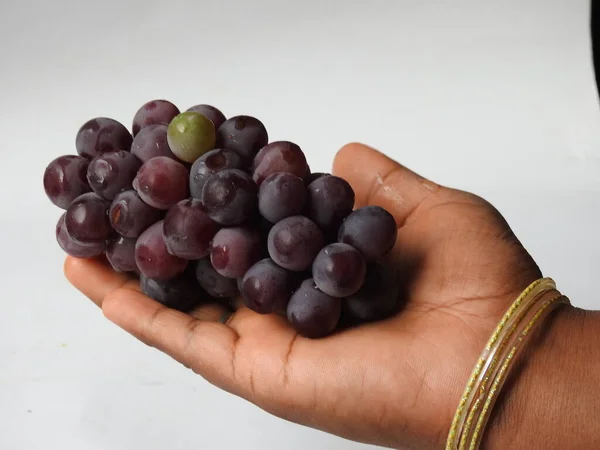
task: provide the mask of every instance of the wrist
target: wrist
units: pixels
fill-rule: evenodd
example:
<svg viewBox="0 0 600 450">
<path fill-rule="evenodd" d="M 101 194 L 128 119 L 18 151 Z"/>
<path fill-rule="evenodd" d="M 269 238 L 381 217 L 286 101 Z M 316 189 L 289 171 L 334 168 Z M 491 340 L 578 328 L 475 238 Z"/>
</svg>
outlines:
<svg viewBox="0 0 600 450">
<path fill-rule="evenodd" d="M 487 427 L 482 444 L 482 449 L 490 450 L 511 448 L 516 449 L 581 449 L 600 448 L 600 427 L 597 419 L 600 415 L 600 384 L 597 377 L 600 372 L 600 314 L 581 310 L 570 306 L 564 306 L 553 312 L 532 335 L 516 362 L 498 400 Z"/>
</svg>

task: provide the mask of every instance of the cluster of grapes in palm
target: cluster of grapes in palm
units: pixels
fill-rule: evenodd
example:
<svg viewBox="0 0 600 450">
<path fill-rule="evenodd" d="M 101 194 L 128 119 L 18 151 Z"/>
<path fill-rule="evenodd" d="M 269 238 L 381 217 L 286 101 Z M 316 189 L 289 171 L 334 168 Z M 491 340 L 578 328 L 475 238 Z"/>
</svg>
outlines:
<svg viewBox="0 0 600 450">
<path fill-rule="evenodd" d="M 131 134 L 123 124 L 109 118 L 95 118 L 85 123 L 76 134 L 77 155 L 59 156 L 48 165 L 44 175 L 44 191 L 55 205 L 65 210 L 56 226 L 56 238 L 61 248 L 72 257 L 91 258 L 104 255 L 115 271 L 137 273 L 144 294 L 170 307 L 185 310 L 214 299 L 225 303 L 240 295 L 247 307 L 261 314 L 284 314 L 301 335 L 317 338 L 334 332 L 343 310 L 361 322 L 381 319 L 391 315 L 397 299 L 398 279 L 392 268 L 382 262 L 396 242 L 397 230 L 394 218 L 381 207 L 368 206 L 353 211 L 354 193 L 350 185 L 340 177 L 310 171 L 306 158 L 298 145 L 285 141 L 268 142 L 268 133 L 262 122 L 252 116 L 225 117 L 220 110 L 208 105 L 197 105 L 183 112 L 167 100 L 154 100 L 143 105 L 135 115 Z"/>
</svg>

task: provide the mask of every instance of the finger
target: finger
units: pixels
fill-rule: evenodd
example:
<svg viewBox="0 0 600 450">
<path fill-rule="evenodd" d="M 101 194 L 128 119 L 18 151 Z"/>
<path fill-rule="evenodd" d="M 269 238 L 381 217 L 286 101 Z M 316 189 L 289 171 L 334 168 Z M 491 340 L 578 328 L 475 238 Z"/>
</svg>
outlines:
<svg viewBox="0 0 600 450">
<path fill-rule="evenodd" d="M 162 351 L 204 377 L 210 382 L 232 392 L 235 387 L 233 376 L 233 353 L 239 336 L 232 328 L 216 321 L 202 320 L 172 309 L 167 308 L 138 292 L 126 289 L 118 289 L 106 296 L 102 307 L 104 315 L 111 321 L 143 342 Z M 197 309 L 195 315 L 205 318 L 216 319 L 219 309 L 207 306 Z"/>
<path fill-rule="evenodd" d="M 355 143 L 344 146 L 336 155 L 333 166 L 333 173 L 347 180 L 355 190 L 356 198 L 355 205 L 359 207 L 371 204 L 380 206 L 391 212 L 395 217 L 398 224 L 402 225 L 421 203 L 433 193 L 438 191 L 439 186 L 403 166 L 379 152 L 364 145 Z"/>
<path fill-rule="evenodd" d="M 65 261 L 64 266 L 64 272 L 66 277 L 71 284 L 101 308 L 103 299 L 110 293 L 121 287 L 125 287 L 139 290 L 139 282 L 127 274 L 115 272 L 108 263 L 99 260 L 85 259 L 81 259 L 68 256 Z"/>
</svg>

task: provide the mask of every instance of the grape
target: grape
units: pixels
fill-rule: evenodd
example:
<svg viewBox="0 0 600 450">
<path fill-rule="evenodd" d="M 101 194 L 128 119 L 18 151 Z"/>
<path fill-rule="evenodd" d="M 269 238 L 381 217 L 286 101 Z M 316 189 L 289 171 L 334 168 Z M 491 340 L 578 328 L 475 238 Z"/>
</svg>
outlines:
<svg viewBox="0 0 600 450">
<path fill-rule="evenodd" d="M 181 201 L 170 208 L 164 220 L 163 231 L 163 236 L 169 253 L 180 258 L 191 260 L 203 258 L 209 254 L 210 243 L 217 232 L 219 228 L 218 224 L 211 219 L 207 214 L 200 200 L 196 199 L 187 199 Z"/>
<path fill-rule="evenodd" d="M 133 139 L 127 128 L 120 123 L 110 118 L 99 117 L 86 122 L 79 130 L 76 137 L 76 148 L 79 155 L 91 159 L 103 153 L 119 150 L 125 150 L 130 149 Z"/>
<path fill-rule="evenodd" d="M 341 178 L 334 176 L 322 176 L 314 181 L 308 186 L 309 200 L 309 209 L 308 216 L 326 233 L 336 231 L 342 221 L 352 210 L 354 204 L 355 196 L 354 192 L 348 182 Z"/>
<path fill-rule="evenodd" d="M 83 194 L 75 199 L 66 211 L 65 222 L 66 228 L 70 236 L 74 239 L 80 242 L 85 242 L 102 241 L 106 239 L 111 235 L 112 231 L 108 217 L 108 211 L 110 202 L 91 192 Z"/>
<path fill-rule="evenodd" d="M 338 237 L 339 242 L 347 243 L 360 251 L 367 262 L 371 262 L 380 258 L 391 251 L 397 239 L 397 226 L 394 217 L 386 210 L 378 206 L 366 206 L 353 211 L 343 222 L 339 230 Z"/>
<path fill-rule="evenodd" d="M 335 243 L 327 246 L 321 250 L 315 259 L 312 268 L 313 277 L 316 285 L 324 292 L 329 295 L 335 297 L 346 297 L 355 293 L 362 287 L 365 277 L 366 265 L 364 260 L 359 252 L 348 244 L 339 243 Z"/>
<path fill-rule="evenodd" d="M 168 157 L 172 159 L 177 160 L 176 156 L 172 152 L 168 144 L 167 137 L 168 124 L 154 124 L 143 128 L 134 138 L 131 148 L 131 153 L 133 154 L 144 163 L 150 159 L 155 157 L 162 156 Z"/>
<path fill-rule="evenodd" d="M 259 188 L 258 201 L 259 213 L 266 219 L 273 223 L 275 223 L 287 217 L 297 215 L 301 213 L 306 205 L 307 195 L 307 191 L 302 179 L 292 174 L 282 172 L 275 173 L 266 178 Z"/>
<path fill-rule="evenodd" d="M 170 280 L 166 281 L 157 280 L 149 278 L 142 274 L 140 277 L 140 286 L 143 293 L 154 300 L 169 308 L 185 312 L 188 312 L 196 306 L 202 303 L 205 295 L 202 291 L 195 277 L 195 271 L 188 269 L 182 274 Z"/>
<path fill-rule="evenodd" d="M 98 156 L 92 160 L 89 164 L 87 172 L 87 179 L 90 186 L 96 194 L 104 198 L 111 200 L 120 192 L 127 189 L 131 189 L 133 180 L 141 166 L 140 160 L 135 156 L 129 152 L 122 150 L 112 152 L 108 152 Z"/>
<path fill-rule="evenodd" d="M 279 172 L 287 172 L 302 178 L 306 177 L 309 173 L 306 157 L 298 145 L 287 141 L 276 141 L 267 145 L 260 150 L 254 159 L 253 166 L 253 179 L 259 185 L 271 174 Z"/>
<path fill-rule="evenodd" d="M 327 173 L 317 172 L 313 173 L 309 173 L 311 174 L 307 176 L 304 179 L 306 186 L 310 185 L 312 182 L 322 177 L 326 176 L 330 176 L 332 174 Z"/>
<path fill-rule="evenodd" d="M 81 156 L 71 155 L 64 155 L 53 160 L 46 168 L 43 179 L 44 189 L 46 194 L 52 203 L 62 209 L 66 210 L 72 201 L 79 196 L 91 190 L 86 178 L 89 161 Z"/>
<path fill-rule="evenodd" d="M 315 257 L 324 244 L 324 238 L 322 233 L 315 223 L 303 216 L 293 216 L 282 220 L 274 225 L 269 233 L 268 240 L 268 249 L 270 257 L 279 265 L 284 268 L 295 271 L 303 271 L 309 269 Z"/>
<path fill-rule="evenodd" d="M 140 131 L 140 130 L 148 126 L 161 123 L 165 124 L 169 124 L 173 118 L 180 113 L 179 109 L 172 103 L 166 100 L 153 100 L 143 105 L 136 113 L 133 120 L 132 130 L 135 137 Z"/>
<path fill-rule="evenodd" d="M 260 314 L 268 314 L 285 310 L 290 296 L 294 287 L 294 279 L 291 273 L 276 264 L 271 259 L 266 258 L 253 265 L 246 273 L 243 278 L 242 285 L 242 296 L 247 307 Z"/>
<path fill-rule="evenodd" d="M 213 266 L 218 273 L 227 278 L 242 278 L 249 268 L 261 258 L 261 239 L 258 231 L 249 227 L 234 227 L 232 228 L 224 228 L 217 232 L 212 242 L 210 250 L 210 258 Z"/>
<path fill-rule="evenodd" d="M 228 169 L 213 174 L 205 183 L 202 193 L 202 201 L 207 210 L 210 217 L 217 222 L 225 226 L 238 225 L 251 218 L 255 213 L 257 209 L 257 187 L 248 174 L 237 169 Z"/>
<path fill-rule="evenodd" d="M 158 209 L 167 209 L 178 202 L 188 197 L 188 181 L 189 173 L 186 167 L 182 164 L 174 160 L 167 157 L 155 157 L 143 164 L 139 170 L 136 177 L 133 182 L 133 186 L 142 199 L 148 204 Z"/>
<path fill-rule="evenodd" d="M 204 104 L 200 104 L 192 107 L 187 110 L 189 112 L 194 112 L 199 113 L 203 115 L 212 121 L 216 130 L 225 122 L 226 118 L 224 114 L 218 109 L 213 106 Z"/>
<path fill-rule="evenodd" d="M 325 336 L 332 332 L 340 320 L 341 312 L 341 299 L 329 296 L 321 291 L 314 283 L 314 279 L 308 279 L 303 281 L 299 288 L 291 297 L 287 307 L 287 316 L 290 323 L 299 333 L 305 337 L 312 338 L 317 338 Z"/>
<path fill-rule="evenodd" d="M 135 190 L 128 190 L 117 194 L 109 209 L 109 219 L 112 227 L 120 234 L 126 237 L 133 238 L 139 237 L 140 234 L 151 225 L 161 219 L 162 215 L 161 211 L 154 208 L 145 203 L 139 196 Z"/>
<path fill-rule="evenodd" d="M 262 122 L 254 117 L 241 115 L 226 120 L 217 130 L 217 147 L 222 148 L 227 148 L 236 151 L 244 159 L 245 163 L 250 164 L 260 149 L 268 144 L 268 134 L 266 129 Z"/>
<path fill-rule="evenodd" d="M 191 168 L 189 184 L 191 197 L 201 198 L 203 186 L 208 178 L 215 173 L 227 169 L 243 169 L 243 164 L 242 159 L 237 153 L 232 150 L 224 149 L 215 149 L 206 153 L 195 161 Z"/>
<path fill-rule="evenodd" d="M 346 298 L 346 309 L 355 317 L 364 321 L 379 320 L 390 316 L 394 311 L 399 301 L 400 289 L 400 283 L 397 271 L 393 268 L 379 263 L 373 263 L 368 265 L 366 278 L 363 287 L 356 293 Z"/>
<path fill-rule="evenodd" d="M 215 141 L 216 137 L 214 125 L 211 120 L 199 113 L 193 112 L 183 112 L 173 119 L 169 125 L 167 135 L 168 143 L 171 150 L 178 158 L 185 162 L 192 163 L 198 158 L 215 147 Z"/>
<path fill-rule="evenodd" d="M 59 245 L 64 252 L 76 258 L 90 258 L 98 256 L 104 252 L 105 246 L 104 241 L 86 242 L 79 242 L 73 239 L 66 230 L 65 221 L 66 213 L 63 213 L 59 219 L 56 226 L 56 239 Z"/>
<path fill-rule="evenodd" d="M 188 264 L 187 260 L 171 255 L 167 250 L 162 233 L 163 225 L 163 221 L 158 221 L 143 232 L 137 240 L 135 248 L 135 261 L 137 266 L 141 273 L 150 278 L 166 281 L 175 277 L 183 272 Z"/>
<path fill-rule="evenodd" d="M 135 251 L 136 239 L 120 236 L 110 240 L 108 240 L 105 253 L 108 261 L 116 272 L 137 272 L 137 268 L 135 260 Z"/>
<path fill-rule="evenodd" d="M 227 278 L 219 274 L 212 266 L 209 258 L 203 258 L 196 262 L 196 277 L 201 287 L 211 296 L 215 298 L 230 298 L 235 297 L 238 293 L 237 283 L 235 279 Z"/>
</svg>

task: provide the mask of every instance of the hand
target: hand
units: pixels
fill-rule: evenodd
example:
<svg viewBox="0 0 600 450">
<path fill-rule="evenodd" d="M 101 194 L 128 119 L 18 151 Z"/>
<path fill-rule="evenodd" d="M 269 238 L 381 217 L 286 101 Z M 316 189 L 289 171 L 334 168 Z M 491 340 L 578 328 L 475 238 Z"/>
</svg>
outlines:
<svg viewBox="0 0 600 450">
<path fill-rule="evenodd" d="M 471 371 L 489 336 L 508 307 L 525 287 L 541 276 L 538 267 L 516 238 L 504 219 L 489 203 L 474 195 L 442 187 L 421 177 L 376 151 L 359 144 L 351 144 L 342 149 L 335 158 L 334 173 L 348 180 L 356 191 L 356 207 L 374 203 L 388 209 L 396 218 L 399 228 L 398 240 L 391 257 L 401 271 L 405 284 L 402 296 L 405 306 L 397 316 L 384 321 L 345 330 L 323 339 L 311 340 L 298 336 L 283 317 L 259 315 L 245 308 L 239 309 L 226 324 L 218 323 L 223 308 L 207 304 L 188 315 L 167 309 L 140 293 L 137 282 L 114 272 L 102 262 L 66 258 L 65 273 L 71 283 L 101 307 L 106 317 L 145 343 L 166 353 L 217 386 L 242 397 L 280 417 L 358 441 L 399 448 L 443 448 L 454 412 Z"/>
</svg>

